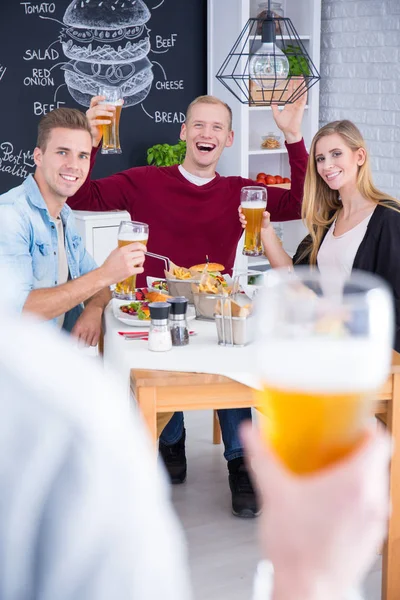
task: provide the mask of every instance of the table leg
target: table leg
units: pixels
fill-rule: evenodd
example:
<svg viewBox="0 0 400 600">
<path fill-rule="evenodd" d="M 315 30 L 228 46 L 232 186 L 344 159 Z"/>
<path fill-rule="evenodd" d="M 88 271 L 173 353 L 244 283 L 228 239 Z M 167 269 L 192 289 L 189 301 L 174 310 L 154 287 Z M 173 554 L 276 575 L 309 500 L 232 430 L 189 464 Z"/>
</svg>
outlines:
<svg viewBox="0 0 400 600">
<path fill-rule="evenodd" d="M 221 431 L 217 410 L 213 410 L 213 444 L 220 444 L 221 442 Z"/>
<path fill-rule="evenodd" d="M 394 442 L 394 450 L 390 466 L 390 495 L 392 506 L 392 514 L 389 522 L 388 537 L 384 547 L 382 573 L 382 600 L 398 600 L 400 596 L 400 484 L 400 373 L 393 375 L 393 391 L 392 402 L 389 402 L 387 422 L 388 428 L 392 435 Z"/>
<path fill-rule="evenodd" d="M 157 443 L 157 418 L 156 407 L 157 389 L 154 387 L 138 387 L 136 391 L 137 393 L 137 403 L 147 426 L 154 445 Z"/>
</svg>

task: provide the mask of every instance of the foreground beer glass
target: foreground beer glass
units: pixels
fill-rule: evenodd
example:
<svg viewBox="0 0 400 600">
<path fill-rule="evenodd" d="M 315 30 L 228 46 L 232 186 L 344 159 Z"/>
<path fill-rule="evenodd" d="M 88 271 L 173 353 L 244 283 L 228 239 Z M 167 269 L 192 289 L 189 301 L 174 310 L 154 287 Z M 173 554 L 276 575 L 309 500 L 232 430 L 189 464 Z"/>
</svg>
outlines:
<svg viewBox="0 0 400 600">
<path fill-rule="evenodd" d="M 149 231 L 149 227 L 146 223 L 127 221 L 122 221 L 119 226 L 118 239 L 118 248 L 129 244 L 133 242 L 139 242 L 147 246 Z M 134 275 L 116 284 L 115 293 L 122 296 L 131 296 L 134 292 L 136 288 L 136 275 Z"/>
<path fill-rule="evenodd" d="M 368 420 L 371 416 L 374 397 L 386 380 L 390 368 L 393 336 L 393 311 L 391 295 L 383 280 L 361 272 L 353 272 L 346 282 L 334 272 L 323 278 L 318 271 L 300 267 L 293 272 L 277 270 L 268 276 L 266 287 L 257 298 L 258 340 L 254 346 L 257 350 L 257 369 L 262 381 L 263 389 L 257 393 L 257 404 L 261 412 L 261 433 L 286 465 L 297 474 L 312 472 L 333 463 L 355 449 L 363 438 Z"/>
<path fill-rule="evenodd" d="M 108 87 L 104 86 L 99 88 L 98 94 L 106 97 L 102 104 L 114 105 L 116 108 L 110 124 L 102 125 L 103 136 L 101 154 L 120 154 L 121 152 L 119 133 L 119 125 L 123 101 L 119 87 Z"/>
<path fill-rule="evenodd" d="M 266 210 L 267 202 L 267 192 L 266 188 L 259 186 L 249 186 L 241 188 L 241 199 L 240 199 L 242 211 L 246 219 L 247 223 L 245 231 L 245 236 L 243 254 L 250 256 L 259 256 L 263 255 L 263 250 L 261 240 L 261 231 L 262 213 Z"/>
</svg>

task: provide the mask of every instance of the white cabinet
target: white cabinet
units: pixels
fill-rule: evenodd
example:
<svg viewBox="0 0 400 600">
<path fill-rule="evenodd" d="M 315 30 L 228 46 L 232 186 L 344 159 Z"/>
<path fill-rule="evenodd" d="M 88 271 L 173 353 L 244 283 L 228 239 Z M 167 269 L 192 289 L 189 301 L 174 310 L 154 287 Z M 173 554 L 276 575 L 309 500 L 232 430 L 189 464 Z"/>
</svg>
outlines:
<svg viewBox="0 0 400 600">
<path fill-rule="evenodd" d="M 258 172 L 279 174 L 285 177 L 290 176 L 287 152 L 285 146 L 278 150 L 261 150 L 261 137 L 271 131 L 278 133 L 270 107 L 256 106 L 241 103 L 217 80 L 215 76 L 249 18 L 256 18 L 258 10 L 258 0 L 208 0 L 208 93 L 214 95 L 228 103 L 233 111 L 233 127 L 235 134 L 235 140 L 232 147 L 224 151 L 217 168 L 221 175 L 239 175 L 255 179 Z M 290 18 L 314 64 L 319 72 L 320 50 L 321 0 L 283 0 L 284 16 Z M 319 126 L 319 85 L 315 84 L 309 91 L 303 124 L 303 134 L 307 148 Z M 283 224 L 283 237 L 285 249 L 290 252 L 294 251 L 306 232 L 301 220 Z M 267 260 L 251 258 L 248 266 L 265 264 Z"/>
<path fill-rule="evenodd" d="M 120 222 L 124 220 L 131 220 L 129 213 L 125 211 L 93 212 L 87 211 L 73 211 L 75 216 L 77 229 L 83 240 L 86 248 L 93 257 L 97 264 L 101 265 L 110 253 L 117 245 L 117 235 Z"/>
</svg>

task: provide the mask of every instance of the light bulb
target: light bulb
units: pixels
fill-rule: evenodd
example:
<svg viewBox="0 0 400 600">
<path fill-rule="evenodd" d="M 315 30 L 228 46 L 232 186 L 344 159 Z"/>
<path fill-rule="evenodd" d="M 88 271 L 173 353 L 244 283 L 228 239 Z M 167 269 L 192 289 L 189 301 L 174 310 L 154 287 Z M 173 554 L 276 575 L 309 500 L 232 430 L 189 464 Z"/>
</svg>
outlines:
<svg viewBox="0 0 400 600">
<path fill-rule="evenodd" d="M 249 63 L 249 71 L 250 79 L 254 81 L 258 86 L 264 89 L 275 89 L 279 80 L 286 80 L 289 73 L 289 63 L 287 58 L 283 52 L 272 42 L 264 42 L 261 46 L 252 56 Z"/>
</svg>

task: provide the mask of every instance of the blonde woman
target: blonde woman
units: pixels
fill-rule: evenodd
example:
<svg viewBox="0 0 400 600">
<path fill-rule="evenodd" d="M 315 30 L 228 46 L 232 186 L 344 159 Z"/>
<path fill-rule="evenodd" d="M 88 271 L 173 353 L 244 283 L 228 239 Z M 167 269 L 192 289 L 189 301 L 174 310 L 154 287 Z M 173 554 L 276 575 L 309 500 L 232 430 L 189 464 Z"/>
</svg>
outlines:
<svg viewBox="0 0 400 600">
<path fill-rule="evenodd" d="M 265 254 L 273 268 L 303 264 L 315 266 L 321 271 L 335 269 L 346 277 L 355 269 L 377 274 L 387 281 L 394 293 L 396 314 L 396 328 L 395 349 L 400 352 L 400 201 L 378 190 L 373 184 L 368 155 L 364 139 L 356 126 L 348 120 L 334 121 L 321 128 L 312 141 L 305 180 L 302 216 L 309 233 L 299 246 L 293 259 L 284 251 L 270 223 L 268 211 L 264 213 L 262 228 L 262 240 Z M 246 222 L 239 207 L 241 224 L 245 226 Z"/>
</svg>

